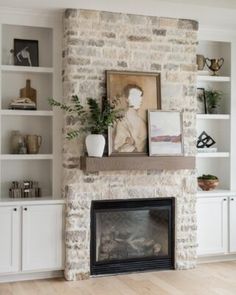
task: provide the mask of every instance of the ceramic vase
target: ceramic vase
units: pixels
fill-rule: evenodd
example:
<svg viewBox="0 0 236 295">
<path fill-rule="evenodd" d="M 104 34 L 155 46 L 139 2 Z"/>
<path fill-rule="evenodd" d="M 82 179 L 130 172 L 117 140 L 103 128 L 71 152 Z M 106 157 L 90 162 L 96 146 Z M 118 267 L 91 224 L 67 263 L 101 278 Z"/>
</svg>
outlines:
<svg viewBox="0 0 236 295">
<path fill-rule="evenodd" d="M 105 146 L 105 139 L 103 135 L 97 134 L 91 134 L 87 136 L 85 142 L 88 154 L 88 156 L 95 157 L 102 157 L 103 155 L 104 150 Z"/>
</svg>

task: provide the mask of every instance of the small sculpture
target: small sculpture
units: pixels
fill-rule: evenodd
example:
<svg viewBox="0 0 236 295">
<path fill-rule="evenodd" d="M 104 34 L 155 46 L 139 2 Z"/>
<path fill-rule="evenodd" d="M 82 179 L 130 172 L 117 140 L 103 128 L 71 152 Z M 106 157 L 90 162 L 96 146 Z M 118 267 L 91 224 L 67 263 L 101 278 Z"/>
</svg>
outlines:
<svg viewBox="0 0 236 295">
<path fill-rule="evenodd" d="M 216 143 L 215 140 L 204 131 L 203 131 L 198 138 L 197 144 L 197 148 L 208 148 L 215 144 Z"/>
</svg>

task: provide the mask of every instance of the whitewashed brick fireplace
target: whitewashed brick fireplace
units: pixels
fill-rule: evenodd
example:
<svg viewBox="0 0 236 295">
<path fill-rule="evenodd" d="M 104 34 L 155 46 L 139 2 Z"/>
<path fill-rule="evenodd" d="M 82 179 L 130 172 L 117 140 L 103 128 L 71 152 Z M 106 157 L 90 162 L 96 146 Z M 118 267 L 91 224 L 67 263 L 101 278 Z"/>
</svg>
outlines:
<svg viewBox="0 0 236 295">
<path fill-rule="evenodd" d="M 162 109 L 183 111 L 184 124 L 183 128 L 185 156 L 195 155 L 195 139 L 196 135 L 195 124 L 196 102 L 195 98 L 196 86 L 196 51 L 198 23 L 191 20 L 172 19 L 105 12 L 68 9 L 64 15 L 63 83 L 64 91 L 64 99 L 67 103 L 73 94 L 77 94 L 83 102 L 89 97 L 99 98 L 106 94 L 105 75 L 105 70 L 119 70 L 153 72 L 157 71 L 161 74 Z M 84 154 L 84 141 L 81 137 L 78 141 L 70 141 L 64 140 L 64 184 L 67 203 L 66 222 L 66 264 L 65 275 L 67 280 L 75 280 L 89 277 L 90 271 L 90 209 L 92 200 L 105 200 L 168 197 L 175 197 L 176 201 L 176 250 L 175 261 L 177 269 L 186 269 L 195 267 L 196 261 L 196 214 L 195 210 L 197 183 L 195 170 L 149 171 L 131 171 L 84 173 L 80 168 L 80 156 Z M 65 130 L 76 124 L 76 117 L 65 115 Z"/>
</svg>

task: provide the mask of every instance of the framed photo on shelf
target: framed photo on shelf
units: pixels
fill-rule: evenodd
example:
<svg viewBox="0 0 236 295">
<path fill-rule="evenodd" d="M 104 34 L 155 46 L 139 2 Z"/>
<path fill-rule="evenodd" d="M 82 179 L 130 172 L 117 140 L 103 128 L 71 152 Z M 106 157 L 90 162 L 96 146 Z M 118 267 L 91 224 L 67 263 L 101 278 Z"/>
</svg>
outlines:
<svg viewBox="0 0 236 295">
<path fill-rule="evenodd" d="M 207 106 L 205 93 L 205 89 L 203 88 L 197 88 L 197 113 L 200 114 L 207 114 Z"/>
<path fill-rule="evenodd" d="M 20 66 L 35 66 L 35 67 L 39 66 L 38 47 L 38 41 L 36 40 L 15 39 L 14 39 L 14 51 L 15 59 L 14 57 L 15 63 L 15 65 Z"/>
<path fill-rule="evenodd" d="M 148 111 L 149 141 L 149 156 L 170 156 L 183 155 L 183 147 L 182 124 L 182 113 L 175 111 L 163 111 L 152 110 Z"/>
<path fill-rule="evenodd" d="M 161 84 L 160 73 L 133 72 L 121 71 L 106 71 L 107 89 L 107 97 L 111 102 L 115 100 L 117 101 L 116 108 L 123 110 L 123 118 L 119 121 L 111 128 L 108 131 L 108 154 L 113 156 L 136 155 L 146 155 L 148 152 L 148 146 L 147 109 L 161 109 Z"/>
</svg>

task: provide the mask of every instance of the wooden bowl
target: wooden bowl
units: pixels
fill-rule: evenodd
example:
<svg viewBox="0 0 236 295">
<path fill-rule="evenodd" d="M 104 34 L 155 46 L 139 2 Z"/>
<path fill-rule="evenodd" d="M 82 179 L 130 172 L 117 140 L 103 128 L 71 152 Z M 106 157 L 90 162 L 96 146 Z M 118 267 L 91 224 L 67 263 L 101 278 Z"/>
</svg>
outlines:
<svg viewBox="0 0 236 295">
<path fill-rule="evenodd" d="M 219 184 L 219 180 L 217 179 L 212 180 L 198 179 L 198 186 L 204 191 L 214 190 Z"/>
</svg>

